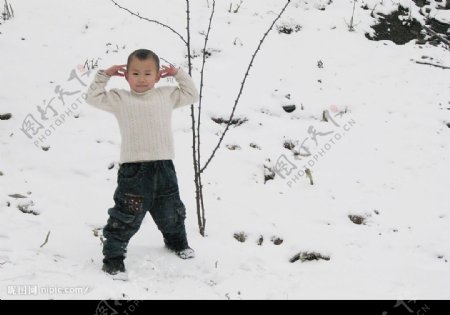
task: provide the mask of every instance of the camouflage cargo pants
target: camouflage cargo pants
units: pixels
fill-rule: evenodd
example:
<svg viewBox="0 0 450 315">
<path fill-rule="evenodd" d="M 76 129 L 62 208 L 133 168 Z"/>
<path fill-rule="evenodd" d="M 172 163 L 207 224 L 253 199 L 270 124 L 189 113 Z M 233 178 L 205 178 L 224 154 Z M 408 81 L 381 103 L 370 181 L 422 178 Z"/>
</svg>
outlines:
<svg viewBox="0 0 450 315">
<path fill-rule="evenodd" d="M 119 169 L 117 179 L 118 184 L 114 194 L 115 205 L 108 210 L 109 218 L 103 230 L 103 234 L 106 239 L 103 246 L 104 263 L 110 259 L 125 259 L 127 246 L 131 238 L 139 229 L 148 210 L 161 233 L 167 247 L 177 251 L 185 249 L 188 245 L 184 223 L 186 212 L 185 206 L 180 199 L 176 172 L 172 160 L 158 160 L 153 161 L 122 163 Z"/>
</svg>

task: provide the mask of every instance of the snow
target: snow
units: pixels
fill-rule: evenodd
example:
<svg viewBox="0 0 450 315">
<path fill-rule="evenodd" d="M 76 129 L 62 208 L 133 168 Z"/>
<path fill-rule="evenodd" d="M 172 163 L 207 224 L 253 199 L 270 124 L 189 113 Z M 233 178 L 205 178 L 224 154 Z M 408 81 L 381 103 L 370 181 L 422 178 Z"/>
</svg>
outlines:
<svg viewBox="0 0 450 315">
<path fill-rule="evenodd" d="M 425 61 L 449 67 L 449 51 L 441 46 L 407 44 L 400 46 L 388 41 L 368 41 L 364 35 L 374 22 L 369 13 L 376 3 L 377 12 L 390 13 L 395 7 L 392 1 L 366 1 L 370 10 L 362 10 L 359 0 L 355 9 L 355 32 L 347 31 L 354 1 L 293 1 L 277 25 L 301 25 L 301 30 L 288 35 L 272 30 L 255 60 L 234 117 L 249 119 L 238 127 L 231 127 L 214 159 L 203 174 L 206 214 L 206 238 L 198 233 L 194 193 L 189 106 L 173 112 L 176 155 L 175 162 L 182 199 L 188 210 L 186 223 L 190 245 L 196 250 L 196 259 L 182 260 L 164 248 L 162 238 L 149 214 L 129 245 L 126 262 L 128 281 L 116 281 L 102 272 L 101 239 L 93 234 L 106 223 L 116 182 L 121 137 L 114 116 L 86 105 L 80 94 L 87 88 L 77 80 L 67 81 L 73 69 L 87 85 L 94 76 L 82 76 L 85 59 L 98 61 L 99 69 L 125 62 L 130 52 L 139 48 L 150 48 L 172 63 L 186 67 L 184 45 L 177 36 L 155 24 L 138 19 L 107 1 L 11 1 L 16 16 L 0 25 L 1 66 L 0 114 L 12 112 L 12 119 L 0 121 L 0 247 L 0 299 L 12 299 L 240 299 L 450 299 L 449 195 L 446 184 L 450 178 L 449 157 L 450 88 L 448 70 L 414 62 Z M 217 125 L 210 117 L 228 118 L 248 63 L 261 37 L 285 2 L 272 0 L 245 0 L 237 13 L 228 13 L 229 2 L 217 1 L 210 39 L 211 58 L 207 58 L 202 116 L 202 166 L 214 148 L 225 125 Z M 118 3 L 144 16 L 165 22 L 185 35 L 185 1 L 140 1 Z M 54 96 L 53 107 L 61 114 L 73 110 L 58 127 L 50 110 L 45 124 L 52 134 L 36 146 L 20 129 L 28 113 L 39 119 L 38 105 L 44 107 Z M 206 30 L 209 17 L 207 1 L 191 1 L 193 49 L 198 53 L 203 47 L 203 37 L 199 33 Z M 282 154 L 297 167 L 285 180 L 278 174 L 264 184 L 264 166 L 273 167 Z M 313 156 L 297 160 L 282 144 L 291 139 L 298 151 L 304 139 Z M 316 252 L 331 260 L 288 262 L 298 252 Z M 292 176 L 310 162 L 314 185 L 304 176 Z M 62 105 L 54 91 L 57 84 L 74 95 L 65 95 L 66 105 Z M 107 88 L 129 88 L 125 80 L 114 77 Z M 32 202 L 37 215 L 21 212 L 16 206 Z M 307 131 L 310 126 L 328 135 L 317 137 L 317 146 Z M 194 59 L 193 78 L 199 83 L 200 57 Z M 366 224 L 356 225 L 347 216 L 356 214 L 366 218 Z M 242 231 L 248 236 L 246 242 L 240 243 L 232 236 Z M 336 124 L 322 121 L 323 111 L 327 109 Z M 296 104 L 295 112 L 284 112 L 282 105 Z M 14 289 L 37 288 L 26 294 L 14 293 Z M 279 246 L 270 241 L 273 236 L 284 240 Z M 227 150 L 226 144 L 240 145 L 239 150 Z M 7 196 L 18 193 L 27 197 L 19 199 Z M 56 294 L 47 288 L 63 288 Z M 161 79 L 160 85 L 173 83 Z M 413 17 L 421 17 L 414 8 Z M 261 150 L 249 146 L 255 142 Z M 262 235 L 264 243 L 256 245 Z M 50 145 L 48 152 L 40 148 Z M 48 243 L 43 244 L 50 230 Z"/>
</svg>

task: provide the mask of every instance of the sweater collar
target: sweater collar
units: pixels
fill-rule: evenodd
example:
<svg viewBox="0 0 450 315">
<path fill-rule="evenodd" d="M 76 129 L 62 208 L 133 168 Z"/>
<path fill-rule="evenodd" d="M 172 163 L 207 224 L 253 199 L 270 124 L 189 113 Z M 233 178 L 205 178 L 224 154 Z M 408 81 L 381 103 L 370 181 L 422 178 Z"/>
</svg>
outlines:
<svg viewBox="0 0 450 315">
<path fill-rule="evenodd" d="M 137 92 L 130 88 L 130 93 L 133 95 L 139 96 L 143 96 L 148 94 L 152 92 L 155 88 L 154 86 L 153 88 L 148 90 L 144 92 Z"/>
</svg>

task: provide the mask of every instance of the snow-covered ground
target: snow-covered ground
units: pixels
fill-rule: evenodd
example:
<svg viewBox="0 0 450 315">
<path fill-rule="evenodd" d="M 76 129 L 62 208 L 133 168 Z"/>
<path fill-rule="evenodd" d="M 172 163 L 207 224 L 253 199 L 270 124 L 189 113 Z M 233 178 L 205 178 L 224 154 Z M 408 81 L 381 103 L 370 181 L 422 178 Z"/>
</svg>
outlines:
<svg viewBox="0 0 450 315">
<path fill-rule="evenodd" d="M 130 243 L 126 262 L 128 281 L 113 280 L 101 271 L 101 228 L 106 222 L 116 182 L 121 137 L 114 116 L 87 105 L 82 97 L 96 70 L 88 73 L 83 65 L 97 62 L 99 68 L 125 63 L 129 53 L 138 48 L 151 49 L 170 62 L 187 68 L 184 43 L 168 30 L 131 15 L 107 0 L 53 1 L 10 0 L 16 17 L 0 24 L 0 114 L 11 113 L 12 118 L 0 121 L 0 299 L 111 299 L 450 299 L 450 198 L 447 185 L 450 178 L 450 70 L 414 62 L 423 61 L 450 67 L 450 53 L 443 47 L 410 43 L 400 46 L 388 41 L 369 41 L 364 35 L 375 21 L 369 14 L 376 3 L 375 12 L 391 12 L 399 1 L 358 1 L 354 12 L 355 32 L 348 31 L 354 1 L 293 0 L 276 26 L 292 26 L 292 34 L 279 33 L 276 28 L 270 33 L 253 65 L 235 115 L 248 121 L 229 130 L 218 153 L 203 175 L 208 237 L 199 235 L 195 207 L 189 105 L 173 112 L 176 153 L 175 163 L 183 202 L 188 208 L 187 228 L 190 243 L 198 257 L 185 262 L 166 250 L 150 214 Z M 217 1 L 210 39 L 211 57 L 207 59 L 202 117 L 202 165 L 209 156 L 225 126 L 215 123 L 210 117 L 228 118 L 248 63 L 260 39 L 285 2 L 280 0 L 244 0 L 237 13 L 227 12 L 238 5 L 237 1 Z M 148 18 L 160 20 L 185 35 L 185 1 L 139 1 L 118 3 Z M 203 47 L 203 32 L 207 30 L 211 1 L 191 1 L 192 48 L 197 55 Z M 20 129 L 31 114 L 44 127 L 31 139 Z M 299 252 L 316 252 L 330 259 L 289 262 Z M 308 149 L 312 155 L 298 160 L 283 144 L 290 140 L 302 155 Z M 278 162 L 287 162 L 288 169 L 278 168 L 272 181 L 263 179 Z M 194 58 L 193 77 L 199 85 L 201 57 Z M 126 80 L 114 77 L 108 87 L 128 88 Z M 353 224 L 348 215 L 362 216 L 366 224 Z M 303 173 L 304 165 L 311 170 L 314 186 Z M 246 242 L 238 242 L 233 234 L 246 233 Z M 284 105 L 297 105 L 292 113 L 283 110 Z M 38 112 L 50 104 L 46 119 Z M 438 10 L 444 20 L 450 10 Z M 241 148 L 231 151 L 226 145 L 237 145 Z M 414 5 L 413 16 L 422 19 Z M 328 123 L 321 119 L 327 109 Z M 360 9 L 365 2 L 370 10 Z M 167 79 L 158 84 L 172 84 Z"/>
</svg>

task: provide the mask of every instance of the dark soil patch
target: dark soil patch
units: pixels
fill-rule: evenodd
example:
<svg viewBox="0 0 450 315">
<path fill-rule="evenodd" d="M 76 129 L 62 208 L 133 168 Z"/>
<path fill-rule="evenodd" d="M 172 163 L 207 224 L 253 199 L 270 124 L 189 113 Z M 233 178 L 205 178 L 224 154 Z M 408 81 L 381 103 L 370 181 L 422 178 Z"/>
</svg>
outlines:
<svg viewBox="0 0 450 315">
<path fill-rule="evenodd" d="M 0 114 L 0 120 L 9 120 L 12 116 L 12 114 L 11 113 L 7 113 L 5 114 Z"/>
<path fill-rule="evenodd" d="M 449 29 L 450 25 L 431 17 L 426 17 L 425 25 L 422 25 L 418 20 L 410 18 L 409 8 L 399 6 L 397 11 L 395 11 L 388 15 L 377 13 L 378 23 L 372 27 L 376 33 L 372 36 L 367 33 L 364 35 L 371 40 L 389 40 L 398 45 L 402 45 L 411 41 L 412 40 L 416 40 L 416 44 L 423 44 L 428 43 L 436 46 L 443 42 L 450 40 L 450 34 L 446 32 Z M 416 3 L 419 7 L 428 3 L 425 1 L 416 1 Z M 420 13 L 425 16 L 426 13 Z"/>
<path fill-rule="evenodd" d="M 422 7 L 426 5 L 429 5 L 430 3 L 430 1 L 428 0 L 413 0 L 413 1 L 418 7 Z"/>
<path fill-rule="evenodd" d="M 414 39 L 424 39 L 425 35 L 421 34 L 422 27 L 419 21 L 415 19 L 409 20 L 409 9 L 399 6 L 398 10 L 386 15 L 379 13 L 378 14 L 379 23 L 373 26 L 375 33 L 373 37 L 366 32 L 365 37 L 371 40 L 389 40 L 394 42 L 395 44 L 400 45 L 407 43 Z"/>
<path fill-rule="evenodd" d="M 271 238 L 271 242 L 272 241 L 274 245 L 281 245 L 283 243 L 283 239 L 279 237 L 275 236 Z"/>
<path fill-rule="evenodd" d="M 445 23 L 434 18 L 431 18 L 427 20 L 426 25 L 429 25 L 431 29 L 438 33 L 443 34 L 443 35 L 448 34 L 447 31 L 450 27 L 450 24 Z"/>
<path fill-rule="evenodd" d="M 362 225 L 360 224 L 365 224 L 365 218 L 363 216 L 357 215 L 350 215 L 348 216 L 351 221 L 355 224 Z"/>
<path fill-rule="evenodd" d="M 296 105 L 286 105 L 282 106 L 285 112 L 290 113 L 294 111 L 295 111 L 296 107 Z"/>
</svg>

